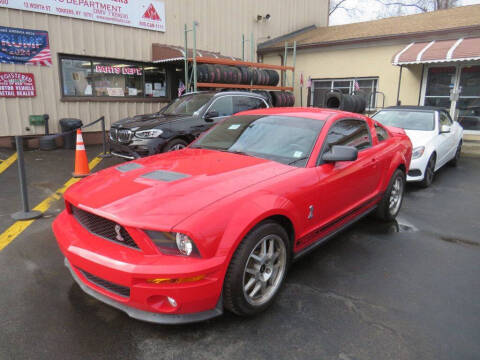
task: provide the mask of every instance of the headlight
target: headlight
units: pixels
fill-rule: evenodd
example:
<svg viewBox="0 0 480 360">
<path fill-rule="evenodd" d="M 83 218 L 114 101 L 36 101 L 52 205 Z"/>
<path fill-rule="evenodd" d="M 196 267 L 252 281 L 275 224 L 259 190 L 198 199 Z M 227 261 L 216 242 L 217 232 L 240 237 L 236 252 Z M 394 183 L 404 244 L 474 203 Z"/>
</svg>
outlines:
<svg viewBox="0 0 480 360">
<path fill-rule="evenodd" d="M 135 135 L 136 137 L 145 139 L 156 138 L 162 134 L 164 132 L 160 129 L 152 129 L 148 130 L 144 130 L 135 132 Z"/>
<path fill-rule="evenodd" d="M 146 230 L 147 235 L 150 237 L 153 242 L 162 253 L 169 255 L 178 255 L 200 257 L 200 255 L 192 239 L 186 235 L 181 233 L 163 232 Z"/>
<path fill-rule="evenodd" d="M 412 159 L 416 159 L 421 157 L 424 154 L 425 148 L 424 146 L 420 146 L 413 149 L 412 154 Z"/>
</svg>

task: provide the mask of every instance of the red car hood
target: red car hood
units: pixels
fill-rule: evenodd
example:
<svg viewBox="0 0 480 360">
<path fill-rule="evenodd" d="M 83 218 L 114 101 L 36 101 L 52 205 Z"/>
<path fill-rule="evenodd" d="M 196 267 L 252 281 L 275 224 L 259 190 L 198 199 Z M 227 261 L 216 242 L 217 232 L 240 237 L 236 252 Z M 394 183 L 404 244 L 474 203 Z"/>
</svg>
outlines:
<svg viewBox="0 0 480 360">
<path fill-rule="evenodd" d="M 168 230 L 187 217 L 212 203 L 247 187 L 289 171 L 295 170 L 295 168 L 268 160 L 224 152 L 187 148 L 187 149 L 144 158 L 125 164 L 140 164 L 133 166 L 122 164 L 96 173 L 72 186 L 65 194 L 65 199 L 74 205 L 125 225 L 144 228 Z M 166 170 L 162 175 L 183 177 L 178 179 L 156 180 L 142 176 L 160 170 Z"/>
</svg>

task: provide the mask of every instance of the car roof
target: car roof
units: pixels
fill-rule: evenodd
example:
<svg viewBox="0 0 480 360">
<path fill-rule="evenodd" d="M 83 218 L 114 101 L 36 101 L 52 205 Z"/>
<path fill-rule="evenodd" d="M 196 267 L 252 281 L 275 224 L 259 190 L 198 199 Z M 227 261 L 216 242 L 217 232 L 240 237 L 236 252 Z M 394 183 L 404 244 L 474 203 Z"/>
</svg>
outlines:
<svg viewBox="0 0 480 360">
<path fill-rule="evenodd" d="M 446 108 L 441 107 L 429 106 L 416 106 L 404 105 L 402 106 L 391 106 L 383 109 L 379 109 L 378 111 L 387 110 L 402 110 L 409 111 L 407 110 L 426 111 L 447 111 Z"/>
<path fill-rule="evenodd" d="M 332 109 L 308 107 L 272 107 L 274 108 L 261 109 L 257 109 L 241 112 L 234 115 L 280 115 L 305 118 L 318 120 L 329 121 L 334 121 L 340 118 L 348 117 L 351 118 L 365 119 L 366 117 L 360 114 L 336 110 Z"/>
</svg>

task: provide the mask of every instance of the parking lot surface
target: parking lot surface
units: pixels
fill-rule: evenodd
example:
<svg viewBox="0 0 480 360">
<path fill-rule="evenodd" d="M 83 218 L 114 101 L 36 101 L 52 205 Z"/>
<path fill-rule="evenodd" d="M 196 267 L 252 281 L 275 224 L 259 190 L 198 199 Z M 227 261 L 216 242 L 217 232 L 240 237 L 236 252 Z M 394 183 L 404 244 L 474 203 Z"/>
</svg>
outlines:
<svg viewBox="0 0 480 360">
<path fill-rule="evenodd" d="M 408 185 L 405 201 L 397 222 L 386 224 L 366 218 L 292 266 L 283 289 L 274 305 L 262 315 L 245 319 L 226 313 L 221 317 L 202 323 L 178 326 L 163 326 L 140 322 L 88 296 L 76 285 L 65 267 L 51 230 L 51 221 L 64 206 L 61 200 L 54 202 L 43 218 L 35 221 L 0 252 L 0 359 L 319 359 L 359 360 L 364 359 L 478 359 L 480 352 L 480 221 L 480 158 L 462 157 L 457 168 L 445 167 L 437 176 L 433 185 L 427 190 Z M 53 152 L 26 152 L 26 158 L 31 204 L 36 204 L 52 194 L 68 180 L 73 167 L 73 151 L 57 150 Z M 16 163 L 0 174 L 0 234 L 12 224 L 10 213 L 20 210 Z M 117 159 L 104 159 L 95 170 L 119 163 Z M 89 149 L 89 159 L 101 151 L 96 147 Z"/>
</svg>

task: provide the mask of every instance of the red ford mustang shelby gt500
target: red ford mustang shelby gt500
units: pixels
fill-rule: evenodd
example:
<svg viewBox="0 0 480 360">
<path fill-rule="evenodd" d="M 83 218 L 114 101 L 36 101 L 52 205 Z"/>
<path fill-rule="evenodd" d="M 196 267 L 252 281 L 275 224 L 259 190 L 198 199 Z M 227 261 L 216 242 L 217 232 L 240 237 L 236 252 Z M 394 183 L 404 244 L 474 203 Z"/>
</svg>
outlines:
<svg viewBox="0 0 480 360">
<path fill-rule="evenodd" d="M 412 150 L 410 141 L 403 130 L 385 127 L 362 115 L 324 109 L 300 108 L 275 108 L 245 112 L 225 119 L 185 149 L 128 162 L 96 173 L 74 185 L 65 193 L 66 209 L 54 220 L 53 229 L 67 266 L 79 286 L 90 295 L 125 312 L 133 318 L 160 323 L 178 323 L 204 320 L 221 314 L 225 308 L 239 315 L 252 315 L 271 305 L 283 282 L 290 263 L 363 216 L 373 211 L 383 220 L 393 220 L 401 206 Z"/>
</svg>

